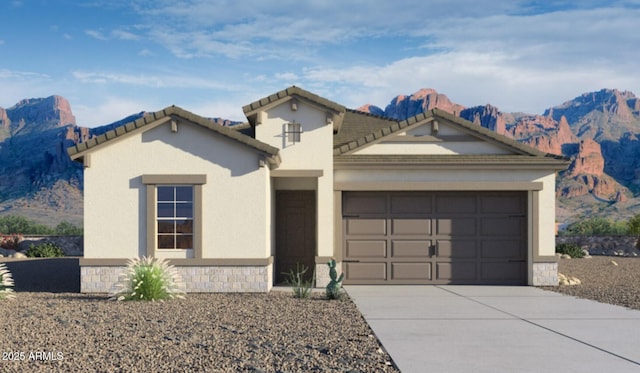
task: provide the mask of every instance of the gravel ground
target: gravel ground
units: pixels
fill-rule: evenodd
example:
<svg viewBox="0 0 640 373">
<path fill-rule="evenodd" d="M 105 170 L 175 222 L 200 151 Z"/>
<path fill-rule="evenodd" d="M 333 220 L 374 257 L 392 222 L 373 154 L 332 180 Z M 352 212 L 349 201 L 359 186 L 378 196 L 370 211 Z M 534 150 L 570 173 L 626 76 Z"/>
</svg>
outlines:
<svg viewBox="0 0 640 373">
<path fill-rule="evenodd" d="M 582 284 L 570 286 L 544 287 L 546 289 L 578 297 L 640 310 L 640 257 L 623 257 L 593 256 L 592 258 L 576 259 L 559 259 L 559 273 L 580 279 Z"/>
<path fill-rule="evenodd" d="M 189 294 L 185 299 L 162 302 L 110 302 L 107 297 L 74 293 L 18 292 L 15 300 L 0 301 L 0 354 L 0 372 L 96 371 L 157 372 L 165 371 L 206 372 L 232 372 L 236 371 L 263 372 L 334 371 L 347 372 L 398 372 L 351 300 L 329 301 L 320 293 L 307 300 L 294 299 L 290 292 L 273 292 L 266 294 Z"/>
</svg>

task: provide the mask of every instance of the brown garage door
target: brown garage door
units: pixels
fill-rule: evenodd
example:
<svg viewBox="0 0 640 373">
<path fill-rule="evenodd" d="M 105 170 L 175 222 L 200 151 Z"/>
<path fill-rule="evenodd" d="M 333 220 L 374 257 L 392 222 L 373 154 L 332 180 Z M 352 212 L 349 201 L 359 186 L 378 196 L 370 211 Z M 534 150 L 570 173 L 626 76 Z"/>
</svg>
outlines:
<svg viewBox="0 0 640 373">
<path fill-rule="evenodd" d="M 522 192 L 344 192 L 343 197 L 343 268 L 346 284 L 526 284 L 527 273 L 526 269 L 527 233 L 526 193 Z"/>
</svg>

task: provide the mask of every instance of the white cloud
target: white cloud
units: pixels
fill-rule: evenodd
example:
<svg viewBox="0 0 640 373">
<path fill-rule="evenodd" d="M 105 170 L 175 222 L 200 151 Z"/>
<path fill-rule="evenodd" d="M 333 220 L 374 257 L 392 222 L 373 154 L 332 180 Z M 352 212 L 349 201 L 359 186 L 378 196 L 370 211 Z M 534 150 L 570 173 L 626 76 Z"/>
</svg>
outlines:
<svg viewBox="0 0 640 373">
<path fill-rule="evenodd" d="M 115 30 L 111 32 L 111 34 L 114 38 L 122 40 L 139 40 L 140 36 L 131 32 L 123 30 Z"/>
<path fill-rule="evenodd" d="M 242 86 L 221 81 L 206 79 L 201 76 L 193 75 L 170 74 L 162 75 L 155 75 L 133 74 L 96 72 L 74 71 L 73 76 L 82 83 L 89 84 L 120 84 L 153 88 L 177 88 L 200 89 L 218 89 L 230 91 L 237 90 L 242 90 Z"/>
<path fill-rule="evenodd" d="M 74 105 L 73 109 L 78 125 L 88 127 L 93 127 L 108 124 L 122 119 L 128 116 L 142 111 L 146 108 L 153 107 L 149 102 L 138 101 L 127 98 L 109 96 L 102 99 L 102 101 L 90 106 L 84 105 Z"/>
<path fill-rule="evenodd" d="M 86 29 L 85 34 L 96 39 L 104 41 L 107 40 L 107 37 L 102 33 L 98 31 L 94 30 L 87 30 Z"/>
</svg>

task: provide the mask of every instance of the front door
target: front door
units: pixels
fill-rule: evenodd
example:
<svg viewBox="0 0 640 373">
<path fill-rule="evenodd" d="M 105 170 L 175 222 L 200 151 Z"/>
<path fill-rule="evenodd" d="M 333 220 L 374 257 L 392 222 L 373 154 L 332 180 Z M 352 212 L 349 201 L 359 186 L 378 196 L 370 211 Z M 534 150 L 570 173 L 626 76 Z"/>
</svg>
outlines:
<svg viewBox="0 0 640 373">
<path fill-rule="evenodd" d="M 276 244 L 275 273 L 276 283 L 283 283 L 286 279 L 285 275 L 292 270 L 296 271 L 296 264 L 303 265 L 308 269 L 305 275 L 308 280 L 312 277 L 315 266 L 316 244 L 316 191 L 303 191 L 283 190 L 276 192 Z"/>
</svg>

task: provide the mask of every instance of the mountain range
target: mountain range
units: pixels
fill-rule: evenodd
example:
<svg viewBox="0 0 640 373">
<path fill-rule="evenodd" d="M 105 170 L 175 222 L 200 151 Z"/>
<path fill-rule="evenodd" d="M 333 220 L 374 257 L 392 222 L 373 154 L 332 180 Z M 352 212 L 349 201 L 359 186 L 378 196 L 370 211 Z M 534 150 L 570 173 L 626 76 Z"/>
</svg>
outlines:
<svg viewBox="0 0 640 373">
<path fill-rule="evenodd" d="M 356 109 L 370 114 L 402 120 L 434 108 L 438 108 L 548 153 L 563 155 L 572 161 L 568 169 L 559 173 L 557 185 L 557 220 L 563 225 L 585 217 L 600 216 L 618 220 L 626 219 L 640 212 L 640 99 L 630 92 L 608 89 L 587 93 L 546 110 L 541 115 L 501 112 L 497 107 L 490 105 L 468 107 L 452 102 L 447 96 L 432 89 L 422 89 L 412 94 L 395 96 L 384 109 L 369 104 Z M 0 108 L 0 215 L 20 215 L 48 225 L 54 225 L 63 220 L 78 224 L 82 224 L 82 201 L 83 175 L 81 165 L 70 160 L 66 152 L 67 147 L 103 133 L 122 124 L 142 117 L 146 112 L 137 113 L 116 122 L 93 128 L 83 127 L 77 124 L 69 102 L 63 97 L 54 95 L 46 98 L 24 99 L 8 109 Z M 239 123 L 219 118 L 209 118 L 222 125 L 231 126 Z"/>
</svg>

